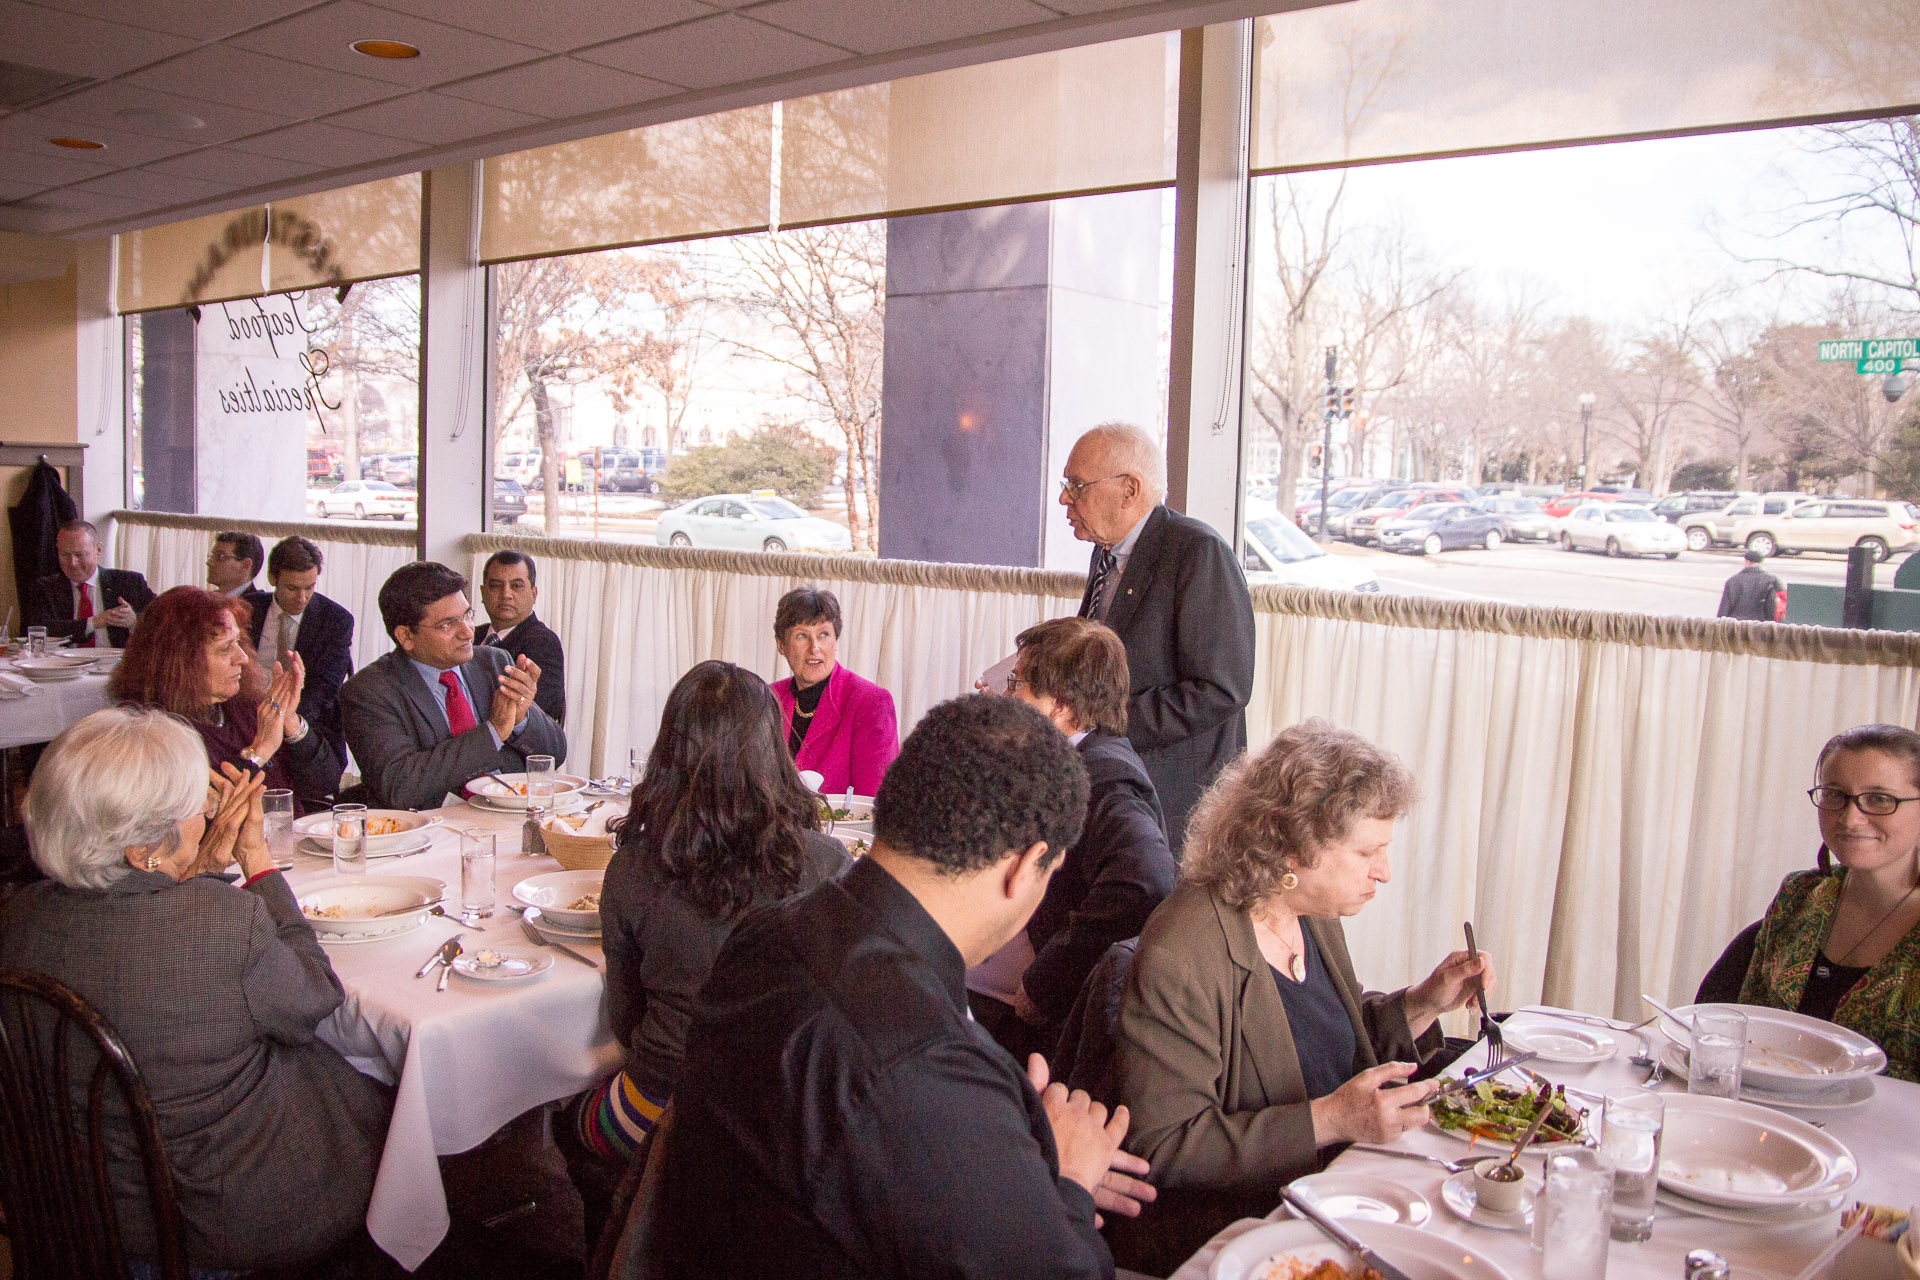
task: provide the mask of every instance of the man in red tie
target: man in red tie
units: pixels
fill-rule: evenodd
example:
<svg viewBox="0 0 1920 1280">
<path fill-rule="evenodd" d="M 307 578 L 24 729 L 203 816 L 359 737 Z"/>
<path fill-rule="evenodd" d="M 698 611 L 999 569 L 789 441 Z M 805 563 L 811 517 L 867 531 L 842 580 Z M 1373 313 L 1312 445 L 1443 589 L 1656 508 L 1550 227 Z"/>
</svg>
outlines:
<svg viewBox="0 0 1920 1280">
<path fill-rule="evenodd" d="M 95 526 L 80 519 L 61 526 L 55 537 L 60 572 L 36 579 L 26 592 L 23 605 L 24 625 L 45 627 L 49 636 L 70 638 L 76 647 L 95 647 L 100 642 L 124 648 L 137 616 L 155 597 L 141 573 L 105 568 L 99 566 L 101 548 Z"/>
<path fill-rule="evenodd" d="M 394 572 L 378 594 L 383 623 L 398 647 L 346 681 L 339 699 L 346 737 L 374 806 L 413 809 L 435 807 L 475 778 L 497 771 L 521 772 L 529 755 L 566 756 L 565 732 L 535 704 L 540 668 L 524 656 L 516 660 L 499 650 L 476 646 L 466 579 L 442 564 L 418 561 Z"/>
</svg>

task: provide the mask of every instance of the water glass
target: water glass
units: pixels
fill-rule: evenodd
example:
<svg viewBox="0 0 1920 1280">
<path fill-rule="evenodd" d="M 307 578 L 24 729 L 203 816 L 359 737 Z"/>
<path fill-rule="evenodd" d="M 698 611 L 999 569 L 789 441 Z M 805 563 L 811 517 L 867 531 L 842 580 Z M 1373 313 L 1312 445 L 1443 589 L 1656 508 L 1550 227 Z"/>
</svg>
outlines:
<svg viewBox="0 0 1920 1280">
<path fill-rule="evenodd" d="M 27 628 L 26 635 L 27 656 L 31 658 L 41 658 L 47 656 L 48 650 L 48 634 L 45 626 L 36 626 Z"/>
<path fill-rule="evenodd" d="M 263 834 L 270 854 L 276 866 L 285 869 L 292 866 L 294 804 L 293 793 L 287 789 L 268 789 L 262 794 Z"/>
<path fill-rule="evenodd" d="M 459 832 L 461 863 L 461 917 L 470 924 L 493 915 L 496 904 L 494 873 L 497 838 L 496 833 L 466 830 Z"/>
<path fill-rule="evenodd" d="M 1748 1019 L 1743 1013 L 1725 1008 L 1696 1010 L 1692 1016 L 1692 1043 L 1688 1056 L 1688 1093 L 1695 1095 L 1737 1099 L 1741 1090 Z"/>
<path fill-rule="evenodd" d="M 331 811 L 333 862 L 335 874 L 344 875 L 364 875 L 367 870 L 365 835 L 366 806 L 357 804 L 335 804 Z"/>
<path fill-rule="evenodd" d="M 555 758 L 549 755 L 533 755 L 526 758 L 525 774 L 527 790 L 527 808 L 536 823 L 541 822 L 553 806 Z"/>
<path fill-rule="evenodd" d="M 1664 1122 L 1664 1099 L 1660 1094 L 1637 1087 L 1614 1089 L 1604 1094 L 1601 1150 L 1614 1162 L 1611 1238 L 1618 1242 L 1643 1242 L 1651 1236 Z"/>
<path fill-rule="evenodd" d="M 1549 1153 L 1546 1160 L 1544 1188 L 1535 1210 L 1533 1242 L 1542 1251 L 1542 1280 L 1605 1280 L 1612 1214 L 1613 1168 L 1611 1160 L 1601 1151 L 1577 1148 Z"/>
</svg>

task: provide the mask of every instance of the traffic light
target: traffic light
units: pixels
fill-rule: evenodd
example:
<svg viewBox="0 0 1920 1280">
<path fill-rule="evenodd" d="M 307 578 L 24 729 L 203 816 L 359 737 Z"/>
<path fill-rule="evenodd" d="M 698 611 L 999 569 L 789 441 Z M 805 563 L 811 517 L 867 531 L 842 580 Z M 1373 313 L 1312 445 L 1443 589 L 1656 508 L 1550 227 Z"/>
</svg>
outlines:
<svg viewBox="0 0 1920 1280">
<path fill-rule="evenodd" d="M 1351 417 L 1353 411 L 1356 388 L 1349 386 L 1341 390 L 1340 407 L 1340 416 L 1344 418 Z"/>
<path fill-rule="evenodd" d="M 1316 470 L 1320 468 L 1323 455 L 1323 446 L 1318 443 L 1311 443 L 1309 447 L 1309 455 L 1310 469 Z"/>
<path fill-rule="evenodd" d="M 1330 419 L 1338 416 L 1340 411 L 1340 389 L 1329 383 L 1325 393 L 1324 416 Z"/>
</svg>

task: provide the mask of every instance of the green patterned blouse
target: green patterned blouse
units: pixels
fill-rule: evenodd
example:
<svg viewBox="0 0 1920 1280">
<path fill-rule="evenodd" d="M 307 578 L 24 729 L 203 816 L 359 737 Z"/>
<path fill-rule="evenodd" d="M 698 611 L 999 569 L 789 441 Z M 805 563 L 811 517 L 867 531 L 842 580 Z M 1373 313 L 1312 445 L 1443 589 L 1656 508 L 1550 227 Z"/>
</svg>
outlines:
<svg viewBox="0 0 1920 1280">
<path fill-rule="evenodd" d="M 1801 871 L 1786 876 L 1762 923 L 1740 997 L 1740 1003 L 1794 1010 L 1799 1002 L 1836 907 L 1845 870 Z M 1911 929 L 1842 999 L 1832 1020 L 1876 1041 L 1889 1056 L 1888 1075 L 1910 1081 L 1920 1081 L 1920 928 Z"/>
</svg>

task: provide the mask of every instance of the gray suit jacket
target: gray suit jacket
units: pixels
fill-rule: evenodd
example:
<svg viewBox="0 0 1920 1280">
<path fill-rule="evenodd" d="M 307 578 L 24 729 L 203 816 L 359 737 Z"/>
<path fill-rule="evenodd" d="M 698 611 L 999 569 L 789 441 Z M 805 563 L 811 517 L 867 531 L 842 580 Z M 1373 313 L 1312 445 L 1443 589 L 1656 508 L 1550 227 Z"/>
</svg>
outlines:
<svg viewBox="0 0 1920 1280">
<path fill-rule="evenodd" d="M 343 989 L 281 874 L 271 872 L 243 890 L 206 875 L 176 883 L 160 872 L 131 871 L 103 892 L 81 891 L 43 880 L 23 888 L 0 908 L 0 966 L 38 971 L 62 980 L 102 1013 L 125 1040 L 151 1092 L 179 1192 L 189 1260 L 195 1267 L 247 1269 L 284 1265 L 319 1254 L 354 1234 L 364 1219 L 391 1109 L 392 1094 L 314 1038 L 317 1025 L 342 1003 Z M 109 1175 L 130 1254 L 152 1258 L 153 1234 L 131 1131 L 110 1128 Z M 75 1101 L 84 1105 L 84 1076 L 78 1077 Z"/>
<path fill-rule="evenodd" d="M 404 652 L 396 649 L 352 676 L 343 687 L 340 705 L 347 740 L 375 806 L 411 809 L 437 807 L 448 793 L 458 794 L 469 781 L 493 771 L 520 772 L 528 755 L 547 754 L 562 762 L 567 752 L 566 734 L 537 704 L 529 708 L 523 729 L 496 748 L 486 722 L 501 672 L 511 659 L 501 650 L 476 645 L 474 658 L 460 668 L 478 724 L 466 733 L 453 737 L 438 702 Z"/>
</svg>

